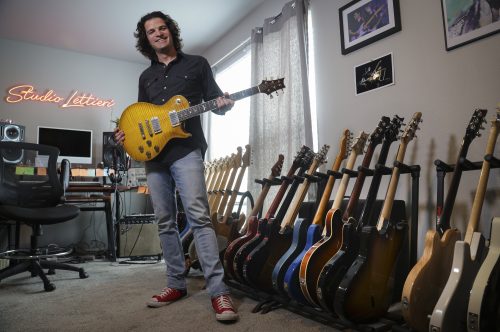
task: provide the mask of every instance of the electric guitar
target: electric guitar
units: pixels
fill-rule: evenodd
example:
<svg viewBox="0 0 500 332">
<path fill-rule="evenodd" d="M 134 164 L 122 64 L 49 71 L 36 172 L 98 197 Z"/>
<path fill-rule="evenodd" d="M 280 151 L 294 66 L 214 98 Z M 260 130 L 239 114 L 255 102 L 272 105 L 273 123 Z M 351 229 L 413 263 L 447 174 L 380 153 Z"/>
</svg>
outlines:
<svg viewBox="0 0 500 332">
<path fill-rule="evenodd" d="M 283 296 L 288 296 L 284 286 L 284 278 L 290 265 L 304 249 L 308 242 L 310 232 L 314 229 L 322 228 L 323 221 L 327 210 L 327 206 L 335 183 L 336 178 L 330 174 L 324 190 L 321 199 L 311 225 L 311 223 L 302 218 L 298 218 L 295 222 L 293 228 L 292 244 L 285 254 L 279 260 L 276 264 L 272 274 L 272 281 L 274 290 Z M 351 130 L 345 129 L 340 139 L 339 150 L 332 167 L 332 172 L 337 172 L 339 169 L 343 160 L 347 158 L 348 151 L 350 151 L 351 141 Z M 311 243 L 309 247 L 313 244 Z"/>
<path fill-rule="evenodd" d="M 400 175 L 400 165 L 403 161 L 408 144 L 414 137 L 422 116 L 421 112 L 416 112 L 406 127 L 401 137 L 395 164 L 392 170 L 389 184 L 382 209 L 376 227 L 364 226 L 362 230 L 359 254 L 344 276 L 334 296 L 334 310 L 342 319 L 354 322 L 365 322 L 380 318 L 388 309 L 392 295 L 392 283 L 391 277 L 402 243 L 406 227 L 401 221 L 392 220 L 391 215 Z"/>
<path fill-rule="evenodd" d="M 370 150 L 374 150 L 375 146 L 383 142 L 377 164 L 384 165 L 386 161 L 390 146 L 397 139 L 402 121 L 403 120 L 396 115 L 389 124 L 380 128 L 381 132 L 377 130 L 371 135 L 368 149 L 365 156 L 346 208 L 343 216 L 344 224 L 342 228 L 341 247 L 327 262 L 322 269 L 318 278 L 317 287 L 317 295 L 319 303 L 323 309 L 333 312 L 333 297 L 337 288 L 345 273 L 357 256 L 359 247 L 359 232 L 362 228 L 363 223 L 368 221 L 360 218 L 358 222 L 353 216 L 352 210 L 355 208 L 366 174 L 365 169 L 370 165 Z M 367 197 L 365 201 L 365 206 L 373 206 L 368 201 L 375 201 L 377 194 L 380 181 L 375 178 L 376 176 L 381 177 L 381 174 L 374 175 L 369 190 L 371 197 Z M 361 216 L 367 217 L 368 213 L 364 214 L 364 208 Z M 340 217 L 340 213 L 338 213 L 336 218 Z M 376 185 L 376 190 L 371 188 Z"/>
<path fill-rule="evenodd" d="M 211 100 L 197 105 L 191 106 L 185 97 L 178 95 L 172 97 L 163 105 L 155 105 L 150 103 L 142 102 L 135 103 L 127 107 L 123 112 L 119 120 L 118 128 L 125 133 L 126 139 L 123 144 L 125 150 L 135 161 L 148 161 L 157 156 L 171 139 L 178 138 L 182 139 L 190 137 L 192 135 L 183 129 L 183 121 L 184 121 L 204 113 L 217 110 L 217 103 L 216 99 Z M 234 101 L 260 93 L 264 93 L 270 95 L 275 91 L 284 89 L 284 78 L 274 80 L 264 80 L 257 86 L 231 94 L 228 98 Z"/>
<path fill-rule="evenodd" d="M 214 207 L 215 203 L 220 201 L 217 197 L 222 197 L 219 190 L 222 190 L 226 184 L 231 170 L 234 166 L 234 163 L 236 155 L 233 154 L 231 157 L 225 157 L 223 162 L 221 171 L 215 183 L 214 189 L 208 193 L 209 211 L 213 211 L 217 208 Z"/>
<path fill-rule="evenodd" d="M 297 176 L 302 176 L 311 163 L 314 156 L 314 154 L 309 147 L 303 146 L 300 152 L 286 176 L 282 178 L 282 182 L 277 194 L 276 195 L 264 218 L 252 221 L 257 224 L 257 230 L 254 235 L 246 240 L 236 252 L 233 262 L 233 269 L 235 274 L 235 278 L 241 283 L 245 283 L 243 268 L 247 255 L 261 242 L 266 232 L 268 220 L 273 219 L 280 203 L 282 203 L 277 215 L 281 218 L 283 217 L 298 187 L 299 181 L 296 179 L 291 180 L 297 170 Z M 281 202 L 287 190 L 288 188 L 288 192 L 283 202 Z"/>
<path fill-rule="evenodd" d="M 479 270 L 472 286 L 468 303 L 467 326 L 469 332 L 492 331 L 498 331 L 498 323 L 500 320 L 500 230 L 500 217 L 497 217 L 492 220 L 490 241 L 488 253 Z"/>
<path fill-rule="evenodd" d="M 450 331 L 465 330 L 467 326 L 467 313 L 468 297 L 474 281 L 481 265 L 485 248 L 485 240 L 481 233 L 477 231 L 491 166 L 489 160 L 483 160 L 480 177 L 472 207 L 466 233 L 463 241 L 457 241 L 455 245 L 451 272 L 447 282 L 437 302 L 432 314 L 430 321 L 430 329 L 439 328 L 443 331 Z M 494 151 L 498 135 L 498 128 L 500 124 L 500 111 L 498 111 L 496 119 L 492 123 L 486 149 L 485 155 L 492 155 Z"/>
<path fill-rule="evenodd" d="M 410 327 L 418 331 L 427 331 L 429 327 L 429 318 L 446 283 L 451 270 L 455 242 L 461 239 L 461 234 L 458 229 L 450 227 L 450 219 L 463 169 L 460 159 L 465 159 L 470 145 L 474 138 L 478 136 L 486 113 L 486 110 L 476 110 L 472 116 L 466 130 L 457 159 L 453 175 L 443 208 L 439 208 L 440 204 L 438 203 L 436 222 L 436 230 L 430 230 L 426 233 L 423 253 L 421 257 L 410 271 L 404 283 L 402 294 L 402 315 Z"/>
<path fill-rule="evenodd" d="M 309 178 L 324 161 L 330 145 L 325 144 L 315 156 L 302 182 L 299 186 L 285 214 L 281 219 L 277 217 L 268 221 L 265 236 L 259 244 L 252 252 L 247 255 L 243 268 L 245 280 L 254 287 L 265 291 L 272 291 L 272 272 L 276 263 L 291 245 L 293 223 L 297 215 L 302 204 L 310 184 Z"/>
<path fill-rule="evenodd" d="M 340 208 L 351 176 L 346 172 L 344 172 L 331 209 L 328 212 L 325 221 L 325 226 L 323 232 L 323 237 L 306 251 L 299 267 L 299 285 L 303 295 L 307 301 L 314 306 L 319 306 L 317 299 L 316 292 L 317 278 L 323 265 L 328 259 L 329 254 L 339 248 L 340 241 L 334 236 L 337 230 L 340 234 L 341 225 L 333 224 L 331 218 L 332 212 Z M 345 169 L 352 170 L 358 156 L 362 155 L 369 135 L 362 130 L 353 144 L 351 151 L 347 160 Z M 291 284 L 286 285 L 289 290 L 289 294 L 293 296 L 291 289 Z"/>
<path fill-rule="evenodd" d="M 237 238 L 230 242 L 230 243 L 226 249 L 223 260 L 225 271 L 226 269 L 226 274 L 234 279 L 234 271 L 232 261 L 234 257 L 235 251 L 235 247 L 241 242 L 245 235 L 250 234 L 254 233 L 256 231 L 256 227 L 250 225 L 256 225 L 256 222 L 251 222 L 252 218 L 256 218 L 263 205 L 265 199 L 268 193 L 271 186 L 271 181 L 281 174 L 281 172 L 284 160 L 284 156 L 281 154 L 279 154 L 278 159 L 271 169 L 271 174 L 264 183 L 261 192 L 258 197 L 250 214 L 241 228 L 239 234 L 243 233 L 246 234 Z"/>
<path fill-rule="evenodd" d="M 230 194 L 234 184 L 238 171 L 242 166 L 243 159 L 242 152 L 243 149 L 240 147 L 238 147 L 236 157 L 233 164 L 225 189 L 222 193 L 221 201 L 216 204 L 214 204 L 214 208 L 211 212 L 211 217 L 213 223 L 219 220 L 219 216 L 223 215 L 228 201 L 231 194 Z M 246 150 L 245 153 L 251 153 L 250 151 Z M 249 156 L 245 156 L 245 159 L 249 159 Z"/>
</svg>

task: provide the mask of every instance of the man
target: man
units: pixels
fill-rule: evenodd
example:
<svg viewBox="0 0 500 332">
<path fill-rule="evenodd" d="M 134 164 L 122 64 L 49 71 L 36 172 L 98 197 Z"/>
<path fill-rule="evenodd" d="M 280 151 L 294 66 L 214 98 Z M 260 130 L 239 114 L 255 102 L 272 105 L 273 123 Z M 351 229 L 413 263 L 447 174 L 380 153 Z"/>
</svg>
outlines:
<svg viewBox="0 0 500 332">
<path fill-rule="evenodd" d="M 148 301 L 146 306 L 156 308 L 175 302 L 186 296 L 185 261 L 176 220 L 175 188 L 178 189 L 187 219 L 193 232 L 198 255 L 217 320 L 222 321 L 233 321 L 239 318 L 232 304 L 228 288 L 223 281 L 224 271 L 220 261 L 216 236 L 211 223 L 204 174 L 203 157 L 207 147 L 201 126 L 199 115 L 184 122 L 185 128 L 193 136 L 185 139 L 172 139 L 155 159 L 145 163 L 147 181 L 159 230 L 159 235 L 167 268 L 167 287 Z M 182 52 L 182 41 L 177 23 L 170 16 L 158 11 L 143 16 L 137 25 L 135 36 L 137 40 L 136 48 L 145 56 L 151 60 L 151 65 L 140 75 L 138 101 L 160 105 L 164 104 L 175 95 L 181 95 L 187 98 L 191 105 L 199 104 L 203 100 L 217 99 L 218 114 L 222 114 L 233 107 L 234 102 L 225 96 L 216 83 L 207 60 L 201 56 L 189 55 Z M 120 145 L 126 138 L 124 132 L 116 128 L 114 138 Z"/>
</svg>

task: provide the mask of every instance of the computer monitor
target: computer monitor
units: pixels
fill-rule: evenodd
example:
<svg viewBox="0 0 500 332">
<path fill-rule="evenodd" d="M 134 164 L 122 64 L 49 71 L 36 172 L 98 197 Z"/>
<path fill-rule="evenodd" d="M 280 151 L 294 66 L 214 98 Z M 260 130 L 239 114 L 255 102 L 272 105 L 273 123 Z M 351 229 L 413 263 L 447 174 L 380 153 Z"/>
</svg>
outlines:
<svg viewBox="0 0 500 332">
<path fill-rule="evenodd" d="M 43 144 L 57 147 L 61 151 L 57 161 L 59 162 L 63 159 L 67 159 L 74 164 L 92 164 L 92 154 L 93 132 L 92 130 L 80 129 L 58 128 L 54 127 L 38 126 L 37 129 L 37 144 Z"/>
</svg>

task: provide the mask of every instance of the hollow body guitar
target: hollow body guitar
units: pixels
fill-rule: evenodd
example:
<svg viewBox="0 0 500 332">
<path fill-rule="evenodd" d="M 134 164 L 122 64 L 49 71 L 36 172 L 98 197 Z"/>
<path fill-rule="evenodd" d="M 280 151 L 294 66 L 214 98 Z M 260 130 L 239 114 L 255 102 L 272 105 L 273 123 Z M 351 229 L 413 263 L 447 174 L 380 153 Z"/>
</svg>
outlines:
<svg viewBox="0 0 500 332">
<path fill-rule="evenodd" d="M 169 141 L 174 138 L 184 139 L 192 135 L 185 131 L 182 126 L 182 122 L 206 112 L 217 110 L 217 104 L 216 99 L 212 100 L 190 107 L 189 103 L 185 97 L 179 95 L 171 98 L 163 105 L 155 105 L 150 103 L 142 102 L 135 103 L 127 107 L 123 112 L 120 118 L 118 126 L 125 134 L 126 138 L 123 144 L 125 150 L 135 161 L 147 161 L 152 159 L 158 155 Z M 283 78 L 275 80 L 264 80 L 257 86 L 231 94 L 229 98 L 234 101 L 260 93 L 270 94 L 285 87 Z"/>
<path fill-rule="evenodd" d="M 304 151 L 302 158 L 296 158 L 286 177 L 282 178 L 282 183 L 265 217 L 257 221 L 252 220 L 257 223 L 257 230 L 254 236 L 245 241 L 236 252 L 233 262 L 233 269 L 235 273 L 235 279 L 241 283 L 246 283 L 243 272 L 243 266 L 247 256 L 260 242 L 266 233 L 268 220 L 274 219 L 274 214 L 277 210 L 288 188 L 288 192 L 282 203 L 280 210 L 278 211 L 278 215 L 284 216 L 286 209 L 293 198 L 293 195 L 298 188 L 299 182 L 296 180 L 291 180 L 296 171 L 298 176 L 303 175 L 311 163 L 314 156 L 313 152 L 309 148 L 304 146 L 301 151 Z"/>
<path fill-rule="evenodd" d="M 315 306 L 319 306 L 316 295 L 316 283 L 319 272 L 325 262 L 327 261 L 329 253 L 339 248 L 340 240 L 333 235 L 340 233 L 341 226 L 336 224 L 331 223 L 331 219 L 332 211 L 340 209 L 349 182 L 350 176 L 347 172 L 344 172 L 331 209 L 328 212 L 325 221 L 325 226 L 323 232 L 323 237 L 315 243 L 305 252 L 298 268 L 298 285 L 295 278 L 285 285 L 289 292 L 289 295 L 301 301 L 300 294 L 294 291 L 294 286 L 299 286 L 302 294 L 309 304 Z M 368 134 L 362 131 L 354 142 L 346 164 L 345 169 L 352 170 L 358 156 L 362 154 L 368 138 Z"/>
<path fill-rule="evenodd" d="M 316 154 L 299 187 L 295 193 L 292 201 L 287 207 L 285 215 L 281 218 L 277 218 L 269 220 L 265 236 L 259 244 L 248 254 L 244 264 L 244 273 L 246 281 L 254 287 L 266 291 L 272 291 L 272 272 L 279 258 L 284 254 L 291 244 L 293 231 L 292 229 L 294 220 L 307 193 L 310 183 L 309 178 L 324 161 L 329 148 L 329 145 L 324 145 L 318 153 Z"/>
<path fill-rule="evenodd" d="M 466 233 L 463 241 L 457 241 L 455 244 L 452 267 L 448 280 L 437 302 L 432 314 L 430 321 L 430 329 L 434 329 L 438 328 L 442 331 L 450 331 L 465 330 L 467 327 L 467 308 L 470 291 L 483 260 L 483 255 L 485 251 L 485 240 L 481 233 L 477 231 L 480 219 L 481 211 L 486 191 L 490 170 L 490 161 L 484 160 L 482 166 L 481 173 L 471 211 Z M 498 127 L 500 123 L 500 110 L 496 118 L 492 123 L 487 145 L 485 155 L 492 155 L 494 151 L 498 135 Z"/>
<path fill-rule="evenodd" d="M 380 216 L 376 227 L 365 226 L 362 230 L 359 254 L 344 276 L 334 296 L 334 310 L 342 319 L 354 322 L 365 322 L 380 318 L 388 309 L 392 295 L 392 286 L 391 277 L 402 243 L 406 227 L 398 220 L 394 220 L 391 215 L 393 209 L 394 199 L 400 175 L 399 165 L 403 162 L 408 143 L 412 140 L 421 120 L 421 112 L 416 112 L 402 134 L 394 166 Z"/>
<path fill-rule="evenodd" d="M 344 275 L 357 256 L 359 251 L 360 234 L 363 224 L 369 227 L 374 204 L 376 199 L 382 176 L 381 172 L 376 168 L 373 175 L 368 193 L 358 222 L 355 218 L 349 216 L 349 204 L 343 219 L 347 219 L 342 228 L 342 243 L 340 249 L 328 261 L 322 269 L 318 278 L 317 291 L 318 301 L 322 308 L 333 313 L 333 301 L 334 295 Z M 391 144 L 397 139 L 403 119 L 395 115 L 389 126 L 385 130 L 383 134 L 383 142 L 376 165 L 380 168 L 385 165 Z M 360 177 L 364 178 L 366 172 L 361 168 L 356 183 Z M 356 184 L 353 190 L 355 193 Z M 349 202 L 352 200 L 352 193 Z"/>
<path fill-rule="evenodd" d="M 288 296 L 284 283 L 285 275 L 291 264 L 303 251 L 305 247 L 310 247 L 312 243 L 308 245 L 311 241 L 311 237 L 310 233 L 316 233 L 310 229 L 321 228 L 325 215 L 330 196 L 334 186 L 335 181 L 334 172 L 338 171 L 342 162 L 347 156 L 347 154 L 350 149 L 351 132 L 346 128 L 341 137 L 339 147 L 339 151 L 332 166 L 332 174 L 330 174 L 324 189 L 321 199 L 314 217 L 312 223 L 308 220 L 303 218 L 298 218 L 294 223 L 293 230 L 292 243 L 290 247 L 275 265 L 272 275 L 272 282 L 274 290 L 279 294 L 286 297 Z"/>
<path fill-rule="evenodd" d="M 264 201 L 268 193 L 271 186 L 271 181 L 280 175 L 284 160 L 284 156 L 280 154 L 277 161 L 271 169 L 271 174 L 266 180 L 259 195 L 249 216 L 239 232 L 239 234 L 244 233 L 244 235 L 237 238 L 230 242 L 224 253 L 224 257 L 223 261 L 225 270 L 227 276 L 234 278 L 234 273 L 232 261 L 235 253 L 234 249 L 241 240 L 243 238 L 246 236 L 250 236 L 253 232 L 254 235 L 257 229 L 256 224 L 249 221 L 253 218 L 257 218 L 258 213 L 261 209 Z"/>
<path fill-rule="evenodd" d="M 426 233 L 423 253 L 421 257 L 410 271 L 405 281 L 402 293 L 402 315 L 410 327 L 418 331 L 427 331 L 429 327 L 429 318 L 444 288 L 451 270 L 455 242 L 461 239 L 460 231 L 450 226 L 450 219 L 463 170 L 461 159 L 465 159 L 471 142 L 478 134 L 486 114 L 485 110 L 476 110 L 472 116 L 466 130 L 456 162 L 455 168 L 442 210 L 437 209 L 436 230 L 430 230 Z"/>
</svg>

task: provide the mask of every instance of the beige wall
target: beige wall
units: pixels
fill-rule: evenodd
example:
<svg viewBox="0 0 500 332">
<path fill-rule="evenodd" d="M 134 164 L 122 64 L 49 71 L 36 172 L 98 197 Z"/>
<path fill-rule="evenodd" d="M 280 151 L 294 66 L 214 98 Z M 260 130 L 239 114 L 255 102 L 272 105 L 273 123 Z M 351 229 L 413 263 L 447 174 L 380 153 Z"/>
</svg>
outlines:
<svg viewBox="0 0 500 332">
<path fill-rule="evenodd" d="M 346 55 L 341 55 L 338 9 L 350 1 L 311 0 L 315 50 L 318 124 L 319 144 L 331 144 L 329 167 L 337 152 L 337 142 L 344 127 L 356 132 L 373 130 L 381 116 L 397 114 L 408 119 L 417 111 L 423 112 L 423 122 L 417 140 L 411 142 L 408 151 L 407 160 L 412 157 L 422 168 L 420 180 L 420 212 L 419 217 L 420 253 L 425 232 L 434 222 L 434 211 L 428 209 L 428 195 L 435 203 L 435 168 L 429 166 L 429 162 L 437 158 L 454 164 L 459 146 L 474 108 L 488 108 L 490 120 L 500 99 L 500 33 L 448 52 L 445 48 L 440 2 L 428 0 L 413 1 L 400 0 L 402 28 L 400 32 Z M 356 96 L 354 92 L 353 67 L 388 53 L 393 52 L 395 79 L 395 85 Z M 215 61 L 237 45 L 234 39 L 241 40 L 247 37 L 251 28 L 262 23 L 264 19 L 278 13 L 286 1 L 276 0 L 266 2 L 228 35 L 206 52 L 211 61 Z M 463 173 L 452 220 L 453 224 L 463 230 L 468 220 L 473 194 L 479 177 L 479 171 Z M 499 194 L 500 188 L 500 170 L 493 170 L 490 175 L 488 198 L 483 207 L 481 230 L 488 234 L 490 217 L 500 214 Z M 481 160 L 484 154 L 490 124 L 486 124 L 483 136 L 474 140 L 470 147 L 468 157 L 473 161 Z M 407 199 L 409 176 L 403 175 L 401 179 L 396 199 Z M 388 160 L 395 157 L 397 144 L 393 144 Z M 386 187 L 381 185 L 380 198 L 384 197 Z M 431 155 L 431 141 L 435 143 L 435 149 Z M 496 155 L 500 156 L 500 147 L 496 146 Z"/>
</svg>

